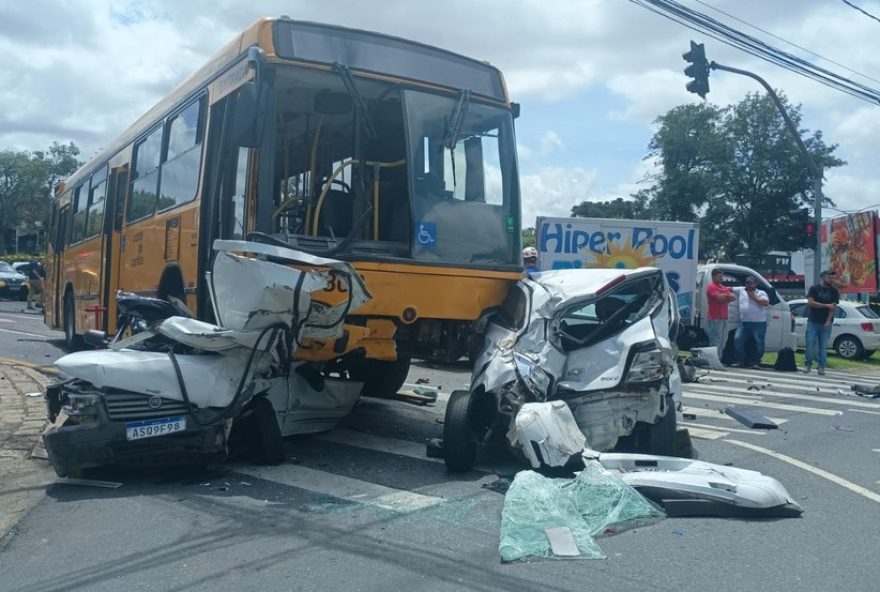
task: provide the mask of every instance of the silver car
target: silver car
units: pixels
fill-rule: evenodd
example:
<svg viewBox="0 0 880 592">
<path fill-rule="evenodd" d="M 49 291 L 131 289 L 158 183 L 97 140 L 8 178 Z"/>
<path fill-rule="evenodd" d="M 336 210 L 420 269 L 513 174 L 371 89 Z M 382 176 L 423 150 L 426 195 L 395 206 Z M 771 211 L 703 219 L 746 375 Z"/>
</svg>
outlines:
<svg viewBox="0 0 880 592">
<path fill-rule="evenodd" d="M 676 364 L 677 352 L 675 341 L 679 319 L 674 297 L 662 271 L 656 268 L 559 270 L 537 273 L 523 279 L 511 291 L 501 309 L 489 324 L 482 352 L 475 361 L 470 390 L 453 391 L 445 411 L 443 455 L 450 470 L 469 470 L 480 446 L 498 440 L 535 463 L 553 465 L 567 461 L 567 453 L 551 461 L 530 436 L 521 434 L 525 419 L 517 416 L 529 412 L 531 428 L 546 419 L 551 433 L 555 428 L 572 436 L 569 426 L 576 424 L 573 436 L 566 440 L 577 444 L 584 441 L 591 449 L 608 451 L 620 443 L 627 449 L 671 456 L 675 448 L 676 410 L 681 405 L 681 381 Z M 543 411 L 533 404 L 548 404 Z"/>
<path fill-rule="evenodd" d="M 841 301 L 836 308 L 828 345 L 841 357 L 847 359 L 863 359 L 871 356 L 880 346 L 880 316 L 869 306 L 863 303 L 847 301 Z M 789 306 L 795 321 L 798 347 L 805 348 L 805 335 L 808 311 L 807 299 L 798 299 L 789 302 Z"/>
</svg>

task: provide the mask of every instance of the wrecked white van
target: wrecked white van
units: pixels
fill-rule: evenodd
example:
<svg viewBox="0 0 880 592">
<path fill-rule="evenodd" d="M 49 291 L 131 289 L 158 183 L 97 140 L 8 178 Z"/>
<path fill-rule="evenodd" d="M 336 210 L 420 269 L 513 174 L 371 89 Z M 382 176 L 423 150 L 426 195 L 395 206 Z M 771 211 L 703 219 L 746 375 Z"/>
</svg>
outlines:
<svg viewBox="0 0 880 592">
<path fill-rule="evenodd" d="M 674 297 L 661 270 L 656 268 L 559 270 L 534 274 L 519 281 L 487 328 L 484 348 L 475 362 L 470 389 L 452 392 L 446 411 L 443 447 L 445 461 L 450 470 L 466 470 L 473 466 L 479 446 L 503 439 L 535 464 L 560 465 L 578 450 L 565 451 L 564 458 L 550 458 L 537 433 L 546 424 L 549 441 L 555 428 L 563 424 L 550 417 L 560 411 L 557 401 L 565 402 L 590 448 L 602 451 L 618 447 L 668 456 L 674 453 L 677 410 L 681 400 L 681 381 L 677 370 L 675 337 L 680 323 Z M 534 414 L 534 406 L 523 409 L 524 404 L 546 401 L 547 421 Z M 579 436 L 567 439 L 577 448 Z M 529 425 L 529 435 L 523 434 L 525 424 Z"/>
</svg>

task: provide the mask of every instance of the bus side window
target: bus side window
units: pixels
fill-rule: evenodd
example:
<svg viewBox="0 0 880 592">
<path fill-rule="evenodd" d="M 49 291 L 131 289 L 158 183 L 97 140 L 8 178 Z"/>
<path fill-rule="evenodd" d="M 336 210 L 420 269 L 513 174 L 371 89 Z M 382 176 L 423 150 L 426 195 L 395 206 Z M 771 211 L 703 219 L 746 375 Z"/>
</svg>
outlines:
<svg viewBox="0 0 880 592">
<path fill-rule="evenodd" d="M 203 134 L 203 118 L 201 117 L 203 100 L 199 99 L 171 118 L 167 125 L 168 137 L 166 155 L 163 161 L 157 210 L 162 211 L 193 200 L 197 193 L 201 159 L 201 149 Z"/>
<path fill-rule="evenodd" d="M 131 222 L 144 218 L 153 214 L 156 207 L 163 128 L 159 126 L 145 138 L 135 145 L 134 168 L 132 175 L 131 191 L 126 214 L 126 222 Z"/>
<path fill-rule="evenodd" d="M 88 180 L 75 189 L 73 204 L 73 222 L 69 240 L 69 244 L 74 244 L 82 241 L 85 235 L 88 211 L 87 207 L 88 203 L 89 182 Z"/>
<path fill-rule="evenodd" d="M 93 175 L 88 208 L 88 217 L 86 227 L 86 238 L 91 238 L 100 234 L 103 230 L 105 201 L 107 182 L 107 168 L 106 165 Z"/>
</svg>

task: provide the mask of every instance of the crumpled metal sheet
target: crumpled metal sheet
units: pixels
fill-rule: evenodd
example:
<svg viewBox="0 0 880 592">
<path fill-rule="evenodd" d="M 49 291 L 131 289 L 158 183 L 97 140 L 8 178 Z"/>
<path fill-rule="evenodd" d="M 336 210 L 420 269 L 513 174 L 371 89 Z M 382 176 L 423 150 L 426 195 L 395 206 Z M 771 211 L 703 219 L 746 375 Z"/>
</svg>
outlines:
<svg viewBox="0 0 880 592">
<path fill-rule="evenodd" d="M 607 557 L 593 538 L 653 523 L 666 517 L 664 512 L 611 472 L 607 471 L 597 461 L 587 461 L 585 469 L 572 480 L 547 478 L 533 471 L 523 471 L 517 474 L 505 497 L 501 521 L 499 551 L 502 561 L 509 562 L 533 558 L 569 558 L 602 559 Z M 577 554 L 555 552 L 547 529 L 568 528 L 577 550 Z"/>
</svg>

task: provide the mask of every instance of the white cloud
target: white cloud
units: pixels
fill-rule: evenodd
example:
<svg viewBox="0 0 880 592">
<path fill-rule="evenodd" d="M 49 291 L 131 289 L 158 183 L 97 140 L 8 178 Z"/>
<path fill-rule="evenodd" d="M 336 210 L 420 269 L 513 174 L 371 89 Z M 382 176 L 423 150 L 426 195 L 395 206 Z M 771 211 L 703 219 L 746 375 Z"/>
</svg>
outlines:
<svg viewBox="0 0 880 592">
<path fill-rule="evenodd" d="M 533 173 L 521 175 L 522 213 L 523 226 L 531 227 L 538 216 L 569 216 L 573 206 L 583 201 L 590 199 L 596 188 L 597 171 L 583 168 L 545 167 Z"/>
</svg>

